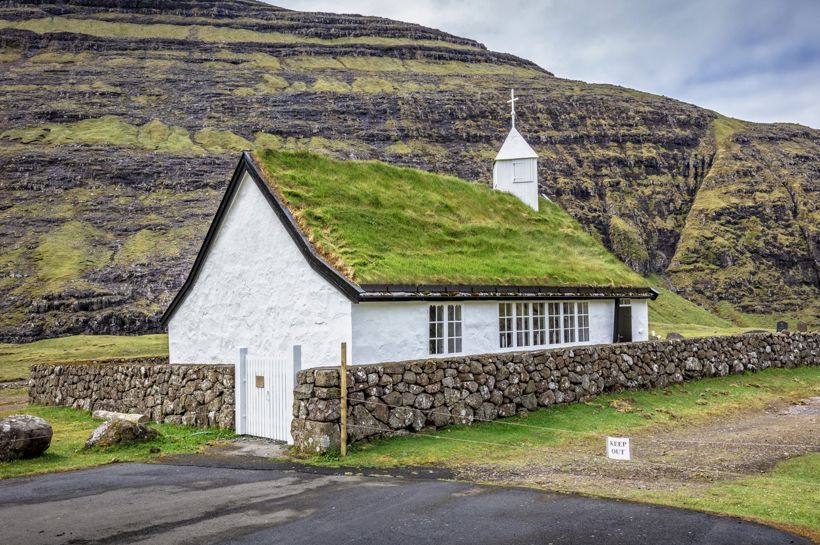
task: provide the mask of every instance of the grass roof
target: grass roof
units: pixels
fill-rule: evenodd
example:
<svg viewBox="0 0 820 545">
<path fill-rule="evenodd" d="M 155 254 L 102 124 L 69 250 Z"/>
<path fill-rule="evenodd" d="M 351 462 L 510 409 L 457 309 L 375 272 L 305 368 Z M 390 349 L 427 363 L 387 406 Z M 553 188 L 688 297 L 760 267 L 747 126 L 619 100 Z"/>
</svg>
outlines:
<svg viewBox="0 0 820 545">
<path fill-rule="evenodd" d="M 474 284 L 565 286 L 608 286 L 623 287 L 648 286 L 648 281 L 628 268 L 607 250 L 560 207 L 544 199 L 540 201 L 540 212 L 535 212 L 514 196 L 491 189 L 487 186 L 407 168 L 399 168 L 375 161 L 340 161 L 308 153 L 259 150 L 253 154 L 271 188 L 282 198 L 317 251 L 346 276 L 359 284 Z"/>
</svg>

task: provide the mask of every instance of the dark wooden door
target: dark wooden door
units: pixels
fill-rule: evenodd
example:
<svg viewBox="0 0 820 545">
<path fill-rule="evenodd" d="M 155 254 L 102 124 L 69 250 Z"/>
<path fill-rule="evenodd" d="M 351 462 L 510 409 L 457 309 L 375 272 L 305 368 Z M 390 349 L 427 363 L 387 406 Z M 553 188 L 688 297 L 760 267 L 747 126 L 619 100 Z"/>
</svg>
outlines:
<svg viewBox="0 0 820 545">
<path fill-rule="evenodd" d="M 631 306 L 620 306 L 618 314 L 618 342 L 632 342 L 632 329 Z"/>
</svg>

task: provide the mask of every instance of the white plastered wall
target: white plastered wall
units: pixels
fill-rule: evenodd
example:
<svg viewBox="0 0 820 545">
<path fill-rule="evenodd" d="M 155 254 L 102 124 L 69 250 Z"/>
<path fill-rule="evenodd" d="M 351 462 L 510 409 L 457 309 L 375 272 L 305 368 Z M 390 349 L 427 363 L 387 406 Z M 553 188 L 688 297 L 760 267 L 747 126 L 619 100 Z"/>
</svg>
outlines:
<svg viewBox="0 0 820 545">
<path fill-rule="evenodd" d="M 302 345 L 302 368 L 338 364 L 340 342 L 351 342 L 351 302 L 316 272 L 311 267 L 253 180 L 246 173 L 235 194 L 198 276 L 185 299 L 177 308 L 168 325 L 170 363 L 237 363 L 239 347 L 247 347 L 251 356 L 268 357 L 291 353 L 293 344 Z"/>
<path fill-rule="evenodd" d="M 351 360 L 358 364 L 426 358 L 430 356 L 428 349 L 428 316 L 429 302 L 386 302 L 382 303 L 361 303 L 353 306 L 352 313 L 353 338 Z M 590 300 L 589 304 L 590 342 L 542 346 L 520 347 L 499 349 L 498 301 L 463 301 L 457 304 L 462 304 L 463 355 L 524 350 L 533 350 L 545 348 L 610 343 L 613 336 L 614 300 Z M 640 314 L 636 305 L 632 315 Z M 444 357 L 449 354 L 442 354 L 434 357 Z"/>
</svg>

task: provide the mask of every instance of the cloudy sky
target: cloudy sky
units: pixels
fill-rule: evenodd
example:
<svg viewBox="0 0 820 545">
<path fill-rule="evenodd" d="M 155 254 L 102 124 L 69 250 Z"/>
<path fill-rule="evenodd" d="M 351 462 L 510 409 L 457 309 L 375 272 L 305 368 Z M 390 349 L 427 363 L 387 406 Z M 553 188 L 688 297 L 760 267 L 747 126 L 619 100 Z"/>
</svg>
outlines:
<svg viewBox="0 0 820 545">
<path fill-rule="evenodd" d="M 492 50 L 508 52 L 531 60 L 560 77 L 615 84 L 672 97 L 713 109 L 727 115 L 753 121 L 791 121 L 820 129 L 820 0 L 550 0 L 534 1 L 512 0 L 275 0 L 270 3 L 291 9 L 375 15 L 417 23 L 481 41 Z"/>
</svg>

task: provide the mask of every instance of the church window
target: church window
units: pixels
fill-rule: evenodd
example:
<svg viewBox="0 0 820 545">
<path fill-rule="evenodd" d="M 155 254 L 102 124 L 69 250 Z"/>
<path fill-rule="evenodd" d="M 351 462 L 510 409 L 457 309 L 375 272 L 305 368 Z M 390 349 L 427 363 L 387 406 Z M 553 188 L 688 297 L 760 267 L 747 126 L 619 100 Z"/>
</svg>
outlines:
<svg viewBox="0 0 820 545">
<path fill-rule="evenodd" d="M 462 305 L 429 305 L 429 354 L 458 353 L 462 351 Z"/>
<path fill-rule="evenodd" d="M 537 346 L 546 344 L 546 323 L 545 310 L 546 304 L 542 302 L 543 303 L 532 303 L 532 324 L 533 345 Z"/>
<path fill-rule="evenodd" d="M 561 324 L 560 311 L 561 303 L 549 303 L 548 306 L 549 313 L 548 318 L 548 322 L 549 344 L 561 344 Z"/>
<path fill-rule="evenodd" d="M 499 337 L 500 341 L 499 346 L 503 348 L 513 347 L 513 307 L 512 303 L 499 303 Z"/>
<path fill-rule="evenodd" d="M 530 345 L 530 328 L 529 303 L 515 303 L 516 321 L 516 346 L 522 347 Z"/>
<path fill-rule="evenodd" d="M 447 305 L 448 347 L 448 353 L 460 353 L 462 350 L 462 309 L 461 305 Z"/>
<path fill-rule="evenodd" d="M 590 338 L 589 319 L 588 303 L 584 302 L 579 302 L 577 305 L 577 316 L 578 338 L 578 342 L 588 342 Z"/>
<path fill-rule="evenodd" d="M 575 303 L 563 303 L 563 342 L 568 343 L 575 342 L 576 334 L 575 326 L 576 322 L 575 307 Z"/>
<path fill-rule="evenodd" d="M 444 353 L 444 331 L 445 327 L 444 316 L 444 305 L 430 305 L 429 310 L 429 350 L 430 354 L 440 354 Z"/>
</svg>

